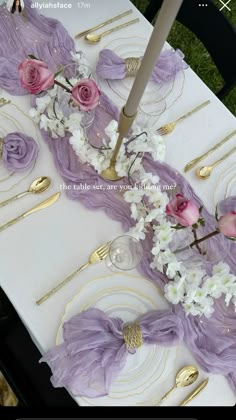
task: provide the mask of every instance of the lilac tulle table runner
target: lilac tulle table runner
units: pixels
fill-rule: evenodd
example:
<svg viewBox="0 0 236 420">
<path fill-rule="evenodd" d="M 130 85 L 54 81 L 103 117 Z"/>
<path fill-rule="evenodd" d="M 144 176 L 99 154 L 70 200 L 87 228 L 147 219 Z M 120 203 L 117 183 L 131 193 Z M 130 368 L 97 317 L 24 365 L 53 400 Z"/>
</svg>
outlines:
<svg viewBox="0 0 236 420">
<path fill-rule="evenodd" d="M 26 9 L 28 16 L 28 35 L 22 43 L 25 36 L 24 30 L 16 30 L 16 24 L 21 27 L 18 17 L 5 17 L 6 13 L 4 8 L 0 5 L 0 86 L 13 94 L 22 95 L 27 93 L 20 85 L 17 73 L 17 65 L 24 59 L 27 54 L 34 54 L 47 62 L 53 68 L 71 61 L 70 51 L 74 51 L 74 44 L 62 24 L 54 20 L 39 15 L 35 10 L 30 8 L 30 0 L 25 0 Z M 217 299 L 215 306 L 215 312 L 210 319 L 186 316 L 181 305 L 173 306 L 172 310 L 182 323 L 185 343 L 203 369 L 209 372 L 226 375 L 236 394 L 236 316 L 233 305 L 226 308 L 224 301 Z M 103 180 L 90 166 L 81 163 L 66 138 L 53 139 L 42 129 L 42 135 L 53 155 L 55 164 L 65 183 L 72 185 L 86 184 L 91 185 L 98 184 L 106 186 L 108 182 Z M 126 232 L 133 224 L 128 203 L 124 202 L 122 195 L 114 191 L 103 190 L 73 189 L 67 191 L 68 197 L 79 201 L 89 209 L 102 209 L 109 217 L 120 222 Z M 164 185 L 173 184 L 173 179 L 186 197 L 192 197 L 201 206 L 201 201 L 184 177 L 165 163 L 154 162 L 148 154 L 145 159 L 145 167 L 148 171 L 158 175 Z M 93 133 L 103 129 L 111 119 L 118 119 L 119 110 L 103 93 L 100 104 L 96 110 L 95 121 L 90 131 L 91 139 Z M 140 272 L 162 288 L 168 280 L 164 275 L 152 270 L 150 266 L 151 257 L 150 253 L 151 245 L 151 238 L 147 236 L 143 244 L 145 251 L 145 256 L 139 268 Z M 232 243 L 230 252 L 225 260 L 231 268 L 232 272 L 236 272 L 236 246 Z M 210 232 L 214 227 L 214 217 L 204 208 L 202 214 L 206 221 L 207 228 Z M 128 183 L 125 178 L 120 183 Z M 39 39 L 33 43 L 32 39 Z M 226 206 L 233 203 L 225 203 Z"/>
</svg>

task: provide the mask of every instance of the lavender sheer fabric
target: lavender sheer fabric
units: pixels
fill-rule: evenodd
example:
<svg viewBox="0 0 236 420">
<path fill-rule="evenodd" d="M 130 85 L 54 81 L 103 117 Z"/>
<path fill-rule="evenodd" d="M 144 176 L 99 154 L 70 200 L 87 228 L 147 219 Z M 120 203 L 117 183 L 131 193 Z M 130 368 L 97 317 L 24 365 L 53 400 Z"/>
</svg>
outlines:
<svg viewBox="0 0 236 420">
<path fill-rule="evenodd" d="M 21 16 L 17 13 L 13 14 L 8 11 L 5 5 L 0 6 L 0 87 L 4 89 L 13 95 L 22 95 L 27 93 L 21 85 L 18 74 L 18 64 L 22 61 L 30 54 L 46 62 L 51 70 L 55 71 L 60 65 L 64 65 L 71 61 L 71 51 L 74 52 L 74 43 L 61 23 L 54 19 L 50 19 L 38 14 L 37 10 L 31 7 L 31 0 L 25 0 L 25 9 L 27 16 L 27 21 L 23 20 Z"/>
<path fill-rule="evenodd" d="M 210 319 L 201 319 L 191 316 L 186 317 L 181 306 L 173 306 L 173 310 L 182 322 L 184 333 L 184 341 L 201 367 L 207 371 L 225 375 L 236 394 L 236 314 L 232 304 L 227 308 L 222 300 L 218 300 L 215 306 L 215 312 Z M 54 157 L 55 164 L 66 185 L 75 185 L 77 189 L 68 190 L 68 197 L 77 200 L 89 209 L 102 209 L 109 217 L 120 222 L 125 232 L 134 222 L 130 216 L 130 210 L 128 204 L 123 199 L 120 193 L 114 191 L 88 190 L 79 187 L 86 183 L 90 185 L 109 185 L 92 168 L 79 162 L 72 148 L 66 138 L 53 139 L 43 130 L 42 134 Z M 29 18 L 30 28 L 26 42 L 28 49 L 27 53 L 33 53 L 52 65 L 65 63 L 71 59 L 69 51 L 74 49 L 73 42 L 61 24 L 57 21 L 40 16 L 36 11 L 30 8 L 30 0 L 25 0 L 26 8 Z M 21 38 L 15 29 L 15 20 L 5 18 L 5 10 L 1 5 L 0 10 L 0 86 L 15 94 L 26 94 L 19 84 L 16 71 L 17 65 L 25 57 L 20 39 L 24 39 L 24 33 L 20 32 Z M 165 163 L 153 162 L 150 156 L 146 155 L 144 163 L 147 170 L 159 176 L 163 185 L 172 185 L 174 180 L 185 197 L 193 198 L 199 206 L 203 204 L 184 177 Z M 112 118 L 118 119 L 119 111 L 115 105 L 103 94 L 99 106 L 96 110 L 94 123 L 87 134 L 92 138 L 97 138 L 96 133 L 104 128 Z M 150 267 L 151 256 L 150 251 L 152 238 L 148 235 L 143 244 L 145 256 L 139 268 L 140 272 L 162 288 L 168 280 L 163 274 L 153 271 Z M 230 242 L 230 251 L 225 261 L 231 268 L 232 272 L 236 273 L 236 243 Z M 32 51 L 29 45 L 33 38 L 36 30 L 45 36 L 45 43 L 41 43 L 40 51 Z M 202 214 L 206 221 L 206 233 L 215 229 L 215 218 L 204 208 Z M 60 56 L 53 53 L 53 48 L 57 49 L 60 43 Z M 123 179 L 119 184 L 127 184 L 127 179 Z M 10 39 L 10 49 L 8 49 Z"/>
<path fill-rule="evenodd" d="M 122 332 L 124 325 L 123 321 L 119 318 L 108 317 L 104 312 L 98 309 L 92 308 L 80 313 L 63 324 L 63 336 L 64 342 L 47 352 L 40 361 L 48 362 L 53 374 L 51 381 L 55 387 L 60 387 L 65 386 L 74 396 L 97 397 L 103 396 L 108 394 L 112 383 L 123 369 L 125 365 L 128 353 Z M 140 325 L 144 344 L 157 344 L 169 346 L 174 345 L 179 341 L 183 339 L 183 327 L 181 321 L 171 310 L 167 311 L 151 311 L 141 316 L 137 321 Z"/>
<path fill-rule="evenodd" d="M 3 140 L 2 157 L 4 165 L 9 171 L 19 171 L 30 168 L 35 161 L 37 157 L 38 153 L 38 145 L 32 137 L 25 135 L 22 133 L 14 132 L 7 135 Z"/>
<path fill-rule="evenodd" d="M 236 212 L 236 196 L 232 196 L 225 199 L 218 203 L 218 209 L 220 213 L 219 216 L 222 214 L 225 214 L 229 212 Z"/>
<path fill-rule="evenodd" d="M 177 51 L 171 50 L 162 51 L 154 67 L 150 80 L 160 84 L 173 80 L 177 73 L 182 69 L 188 68 L 188 65 L 184 61 L 184 55 L 179 49 L 175 50 Z M 124 79 L 126 76 L 126 65 L 124 60 L 118 56 L 111 50 L 107 49 L 101 50 L 96 68 L 96 72 L 98 77 L 104 79 Z"/>
</svg>

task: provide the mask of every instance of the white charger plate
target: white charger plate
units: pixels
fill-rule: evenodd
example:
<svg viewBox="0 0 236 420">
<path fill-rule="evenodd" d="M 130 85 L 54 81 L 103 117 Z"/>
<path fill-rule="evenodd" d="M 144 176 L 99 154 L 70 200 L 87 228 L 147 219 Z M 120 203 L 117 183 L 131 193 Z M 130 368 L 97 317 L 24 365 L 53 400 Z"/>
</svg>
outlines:
<svg viewBox="0 0 236 420">
<path fill-rule="evenodd" d="M 102 277 L 90 280 L 84 285 L 67 305 L 57 334 L 56 344 L 60 344 L 63 340 L 62 333 L 62 324 L 78 313 L 86 309 L 93 307 L 99 308 L 105 312 L 110 316 L 122 318 L 125 322 L 129 321 L 133 321 L 142 314 L 154 309 L 163 309 L 168 308 L 168 304 L 158 287 L 148 280 L 144 278 L 124 273 L 117 273 Z M 74 397 L 80 406 L 136 406 L 134 405 L 146 406 L 157 405 L 163 394 L 163 386 L 167 389 L 166 382 L 172 387 L 171 379 L 169 377 L 176 369 L 175 362 L 177 358 L 178 347 L 163 347 L 156 345 L 143 345 L 134 355 L 128 354 L 126 364 L 124 368 L 117 379 L 111 387 L 110 394 L 104 397 L 96 398 Z"/>
</svg>

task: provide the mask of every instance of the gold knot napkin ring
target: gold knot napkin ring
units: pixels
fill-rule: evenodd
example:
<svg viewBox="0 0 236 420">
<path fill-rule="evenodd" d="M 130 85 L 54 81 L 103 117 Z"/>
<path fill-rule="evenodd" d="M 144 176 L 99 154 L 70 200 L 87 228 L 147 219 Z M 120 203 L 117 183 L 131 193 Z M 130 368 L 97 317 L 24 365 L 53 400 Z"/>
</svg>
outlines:
<svg viewBox="0 0 236 420">
<path fill-rule="evenodd" d="M 124 59 L 126 67 L 126 77 L 132 77 L 136 76 L 137 73 L 140 67 L 141 63 L 141 59 L 137 57 L 128 57 Z"/>
<path fill-rule="evenodd" d="M 143 344 L 143 340 L 141 328 L 139 324 L 137 323 L 127 324 L 123 329 L 123 336 L 126 346 L 126 347 L 129 352 L 142 346 Z"/>
<path fill-rule="evenodd" d="M 0 138 L 0 161 L 2 159 L 3 151 L 3 138 Z"/>
</svg>

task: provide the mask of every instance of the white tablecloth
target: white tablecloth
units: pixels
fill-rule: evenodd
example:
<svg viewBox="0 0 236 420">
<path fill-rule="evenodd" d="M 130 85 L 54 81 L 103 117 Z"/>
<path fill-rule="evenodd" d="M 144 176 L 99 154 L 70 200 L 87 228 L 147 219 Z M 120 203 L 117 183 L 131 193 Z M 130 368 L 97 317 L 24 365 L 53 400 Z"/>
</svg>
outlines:
<svg viewBox="0 0 236 420">
<path fill-rule="evenodd" d="M 69 273 L 87 260 L 88 253 L 102 243 L 107 241 L 109 231 L 109 239 L 122 233 L 120 224 L 107 218 L 102 211 L 93 212 L 86 209 L 77 201 L 70 201 L 63 192 L 59 201 L 51 208 L 34 215 L 1 233 L 0 238 L 0 277 L 1 285 L 22 319 L 38 348 L 42 353 L 55 344 L 55 335 L 66 304 L 76 292 L 79 284 L 85 283 L 87 279 L 108 273 L 105 265 L 95 266 L 80 274 L 79 278 L 67 285 L 63 290 L 39 307 L 35 305 L 35 301 L 60 279 L 64 278 Z M 192 70 L 188 68 L 182 97 L 167 113 L 163 115 L 160 122 L 166 122 L 174 119 L 205 100 L 210 99 L 212 104 L 204 111 L 197 113 L 182 124 L 166 139 L 167 149 L 167 162 L 181 172 L 187 162 L 204 151 L 235 128 L 235 118 L 198 77 Z M 152 27 L 128 0 L 120 0 L 116 2 L 108 0 L 89 0 L 83 3 L 71 0 L 73 7 L 69 9 L 42 9 L 43 14 L 60 20 L 72 36 L 81 31 L 130 8 L 134 9 L 133 15 L 140 17 L 140 23 L 123 30 L 122 37 L 139 36 L 148 40 Z M 0 224 L 19 214 L 44 198 L 61 189 L 63 183 L 54 166 L 53 158 L 46 145 L 42 142 L 38 162 L 30 177 L 9 193 L 0 194 L 0 200 L 28 188 L 30 182 L 38 176 L 49 175 L 53 181 L 52 189 L 43 196 L 37 197 L 28 196 L 9 206 L 1 209 Z M 235 404 L 235 397 L 227 381 L 222 375 L 210 375 L 209 385 L 190 405 L 230 406 Z M 233 156 L 214 171 L 214 176 L 206 182 L 199 181 L 195 176 L 193 171 L 187 172 L 186 177 L 202 199 L 209 210 L 214 211 L 212 191 L 216 188 L 218 176 L 235 161 Z M 76 41 L 77 49 L 85 52 L 91 64 L 95 64 L 99 52 L 110 40 L 118 38 L 118 32 L 104 38 L 98 45 L 87 45 L 83 39 Z M 197 363 L 184 345 L 176 367 L 181 367 L 186 364 Z M 30 97 L 12 97 L 13 102 L 18 104 L 26 113 L 29 109 Z M 206 373 L 201 370 L 198 383 L 206 377 Z M 172 405 L 177 404 L 180 399 L 179 395 L 171 400 Z M 222 148 L 214 154 L 216 159 L 222 155 Z M 228 151 L 232 146 L 232 142 L 223 149 Z M 186 396 L 189 392 L 185 390 L 180 396 Z M 122 101 L 116 105 L 123 105 Z M 89 7 L 82 6 L 87 3 Z"/>
</svg>

